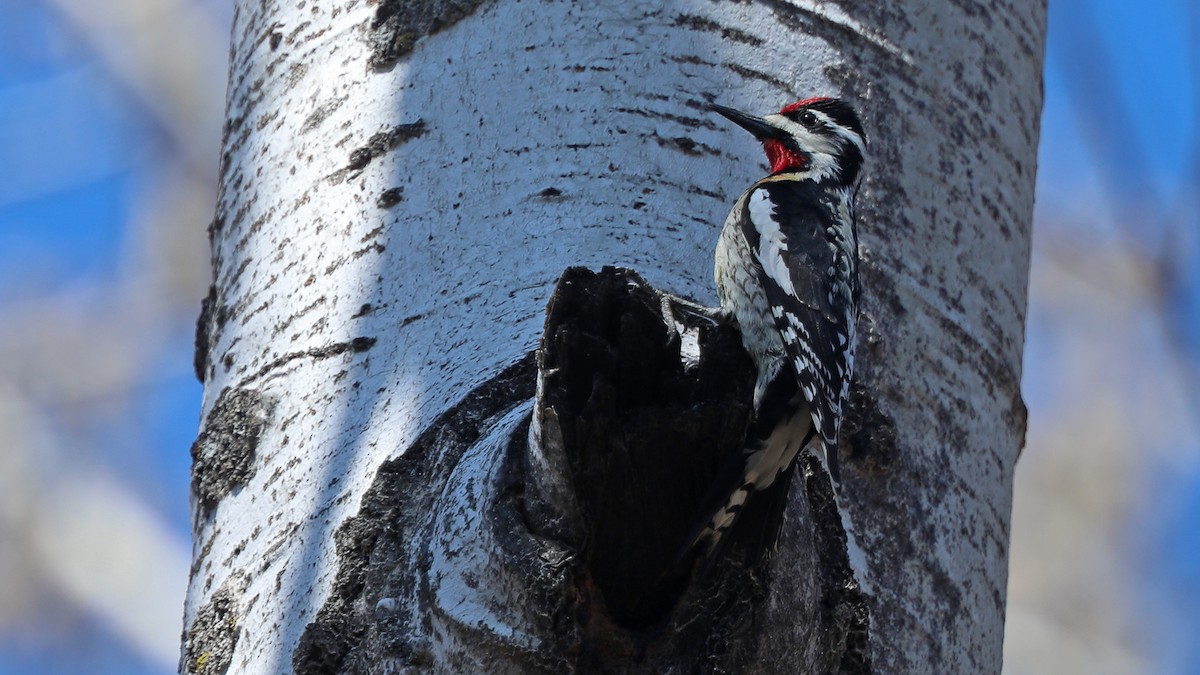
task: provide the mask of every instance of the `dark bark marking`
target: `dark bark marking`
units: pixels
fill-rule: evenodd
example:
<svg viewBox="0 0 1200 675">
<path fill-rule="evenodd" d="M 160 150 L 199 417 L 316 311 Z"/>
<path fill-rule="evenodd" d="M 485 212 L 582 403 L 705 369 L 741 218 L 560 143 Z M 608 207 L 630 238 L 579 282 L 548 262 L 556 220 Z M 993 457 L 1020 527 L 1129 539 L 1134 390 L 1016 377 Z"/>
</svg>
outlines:
<svg viewBox="0 0 1200 675">
<path fill-rule="evenodd" d="M 326 295 L 321 295 L 304 307 L 294 312 L 272 329 L 271 338 L 273 340 L 289 329 L 292 324 L 298 319 L 312 312 L 319 307 L 327 303 L 328 299 Z M 245 325 L 246 320 L 258 312 L 265 309 L 268 305 L 265 303 L 251 312 L 243 316 L 241 325 Z"/>
<path fill-rule="evenodd" d="M 360 238 L 360 242 L 366 242 L 375 238 L 385 230 L 385 226 L 381 224 L 366 233 Z"/>
<path fill-rule="evenodd" d="M 397 147 L 401 144 L 426 134 L 426 126 L 424 121 L 420 120 L 415 122 L 397 125 L 387 131 L 377 133 L 371 137 L 366 145 L 353 151 L 350 157 L 349 166 L 350 170 L 359 170 L 363 168 L 373 159 Z"/>
<path fill-rule="evenodd" d="M 377 70 L 385 70 L 394 66 L 396 62 L 410 53 L 420 39 L 440 32 L 474 13 L 487 0 L 381 0 L 370 27 L 369 37 L 372 53 L 368 61 L 370 67 Z"/>
<path fill-rule="evenodd" d="M 673 56 L 669 57 L 672 62 L 683 64 L 694 65 L 713 66 L 713 63 L 706 61 L 695 55 L 686 55 L 682 56 Z"/>
<path fill-rule="evenodd" d="M 870 52 L 871 56 L 855 60 L 870 60 L 875 63 L 887 63 L 893 67 L 894 77 L 906 84 L 914 85 L 912 90 L 916 90 L 912 75 L 918 70 L 916 65 L 906 63 L 898 59 L 882 45 L 868 36 L 857 32 L 849 26 L 832 19 L 821 11 L 794 5 L 782 0 L 753 0 L 771 9 L 778 22 L 791 29 L 806 34 L 824 36 L 828 39 L 833 38 L 833 43 L 843 47 L 843 53 L 851 55 L 856 52 Z M 911 29 L 902 13 L 883 5 L 875 6 L 855 5 L 842 7 L 851 17 L 872 12 L 887 15 L 873 24 L 890 27 L 895 34 L 902 34 Z"/>
<path fill-rule="evenodd" d="M 425 135 L 428 131 L 426 123 L 422 119 L 415 122 L 396 125 L 390 129 L 376 133 L 369 139 L 366 144 L 351 151 L 347 166 L 335 172 L 328 177 L 331 182 L 340 183 L 348 176 L 359 173 L 376 158 L 385 154 L 405 143 Z"/>
<path fill-rule="evenodd" d="M 207 518 L 225 495 L 242 487 L 253 474 L 255 453 L 260 438 L 272 411 L 273 402 L 255 390 L 239 388 L 227 389 L 221 392 L 191 449 L 192 464 L 192 493 L 198 504 L 201 519 Z"/>
<path fill-rule="evenodd" d="M 403 195 L 404 191 L 403 187 L 393 187 L 382 192 L 376 202 L 376 205 L 380 208 L 387 209 L 399 203 L 403 200 Z"/>
<path fill-rule="evenodd" d="M 338 109 L 349 99 L 349 95 L 346 95 L 328 100 L 320 105 L 311 113 L 305 119 L 301 126 L 299 133 L 304 134 L 318 127 L 327 117 Z"/>
<path fill-rule="evenodd" d="M 1020 433 L 1020 441 L 1017 450 L 1017 459 L 1022 454 L 1025 447 L 1028 427 L 1028 409 L 1023 397 L 1019 383 L 1011 392 L 1011 402 L 1008 409 L 1004 414 L 1005 421 L 1009 424 L 1011 428 L 1018 429 Z"/>
<path fill-rule="evenodd" d="M 229 671 L 239 634 L 238 621 L 238 609 L 230 581 L 226 582 L 198 611 L 192 623 L 185 631 L 183 639 L 184 650 L 182 668 L 183 672 L 189 675 L 223 675 Z"/>
<path fill-rule="evenodd" d="M 385 246 L 376 242 L 374 242 L 369 245 L 360 249 L 355 250 L 350 254 L 352 259 L 358 259 L 369 253 L 373 252 L 377 254 L 381 254 L 386 250 Z"/>
<path fill-rule="evenodd" d="M 199 315 L 195 326 L 193 365 L 195 375 L 198 381 L 203 384 L 210 365 L 210 348 L 212 336 L 212 325 L 215 319 L 214 310 L 217 303 L 216 285 L 210 284 L 207 295 L 202 299 Z"/>
<path fill-rule="evenodd" d="M 660 146 L 669 149 L 678 151 L 690 156 L 701 156 L 705 154 L 716 155 L 721 154 L 716 150 L 709 146 L 684 136 L 665 138 L 655 133 L 650 137 Z"/>
<path fill-rule="evenodd" d="M 723 194 L 708 190 L 703 189 L 697 186 L 688 186 L 686 191 L 690 194 L 694 194 L 725 202 L 727 201 Z"/>
<path fill-rule="evenodd" d="M 292 361 L 304 358 L 323 359 L 346 353 L 360 353 L 368 350 L 376 344 L 377 338 L 361 336 L 346 342 L 334 343 L 297 352 L 292 352 L 276 358 L 261 367 L 252 374 L 242 379 L 243 383 L 256 380 L 273 370 L 277 369 Z"/>
<path fill-rule="evenodd" d="M 855 465 L 861 470 L 867 472 L 887 471 L 894 465 L 898 451 L 897 431 L 894 420 L 880 410 L 876 393 L 857 378 L 852 380 L 846 415 L 840 432 L 839 447 L 845 454 L 841 459 Z"/>
<path fill-rule="evenodd" d="M 272 122 L 280 117 L 280 111 L 272 111 L 262 115 L 255 121 L 255 131 L 260 132 Z"/>
<path fill-rule="evenodd" d="M 372 243 L 367 246 L 356 250 L 345 256 L 340 256 L 328 265 L 324 272 L 327 275 L 331 274 L 348 262 L 352 260 L 356 260 L 369 253 L 373 252 L 379 254 L 383 253 L 386 249 L 384 245 L 377 243 Z"/>
<path fill-rule="evenodd" d="M 791 85 L 779 78 L 764 72 L 752 69 L 733 62 L 725 62 L 723 66 L 733 72 L 745 78 L 762 81 L 767 83 L 794 97 L 796 95 Z"/>
<path fill-rule="evenodd" d="M 698 128 L 717 129 L 718 125 L 714 121 L 704 118 L 693 117 L 646 109 L 621 107 L 614 110 L 617 112 L 655 119 L 670 121 L 691 129 Z M 705 112 L 710 112 L 705 108 L 699 108 Z"/>
<path fill-rule="evenodd" d="M 741 43 L 756 47 L 762 46 L 764 42 L 761 38 L 738 29 L 724 26 L 705 17 L 687 14 L 679 14 L 675 19 L 675 25 L 686 27 L 692 30 L 703 32 L 710 32 L 719 34 L 723 39 Z"/>
</svg>

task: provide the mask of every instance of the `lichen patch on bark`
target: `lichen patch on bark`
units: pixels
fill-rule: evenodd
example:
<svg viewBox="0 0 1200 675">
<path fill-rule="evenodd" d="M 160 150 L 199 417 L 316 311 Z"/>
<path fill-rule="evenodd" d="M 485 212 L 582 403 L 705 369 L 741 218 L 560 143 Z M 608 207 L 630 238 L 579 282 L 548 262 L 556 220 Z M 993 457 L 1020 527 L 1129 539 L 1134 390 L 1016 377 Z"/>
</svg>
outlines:
<svg viewBox="0 0 1200 675">
<path fill-rule="evenodd" d="M 273 402 L 259 391 L 245 388 L 235 388 L 222 391 L 191 449 L 192 460 L 192 493 L 199 506 L 199 515 L 206 519 L 225 495 L 243 486 L 252 475 L 255 467 L 255 452 L 272 410 Z"/>
<path fill-rule="evenodd" d="M 222 675 L 228 672 L 238 640 L 239 629 L 237 596 L 240 592 L 241 580 L 233 578 L 220 588 L 197 613 L 194 622 L 184 631 L 182 671 L 189 675 Z"/>
</svg>

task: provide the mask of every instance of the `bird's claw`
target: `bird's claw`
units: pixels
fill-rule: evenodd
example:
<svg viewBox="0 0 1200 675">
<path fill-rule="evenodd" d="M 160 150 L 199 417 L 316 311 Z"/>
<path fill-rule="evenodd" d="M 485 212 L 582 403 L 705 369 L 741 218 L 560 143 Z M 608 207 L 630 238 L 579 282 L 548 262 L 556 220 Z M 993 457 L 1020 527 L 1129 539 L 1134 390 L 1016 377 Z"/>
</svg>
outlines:
<svg viewBox="0 0 1200 675">
<path fill-rule="evenodd" d="M 669 331 L 678 334 L 681 328 L 677 311 L 709 323 L 714 327 L 728 322 L 728 316 L 722 308 L 716 307 L 709 307 L 663 292 L 659 292 L 661 316 Z"/>
</svg>

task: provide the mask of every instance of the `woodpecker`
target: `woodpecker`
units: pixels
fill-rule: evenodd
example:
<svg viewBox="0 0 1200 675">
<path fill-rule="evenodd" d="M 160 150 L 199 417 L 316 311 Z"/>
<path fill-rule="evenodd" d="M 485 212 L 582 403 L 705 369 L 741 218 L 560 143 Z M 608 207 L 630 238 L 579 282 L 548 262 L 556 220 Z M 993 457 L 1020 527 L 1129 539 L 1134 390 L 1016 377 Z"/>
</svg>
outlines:
<svg viewBox="0 0 1200 675">
<path fill-rule="evenodd" d="M 811 97 L 783 107 L 778 113 L 759 118 L 716 104 L 711 109 L 753 134 L 763 144 L 771 172 L 751 185 L 736 201 L 722 229 L 715 255 L 715 278 L 720 304 L 719 315 L 736 321 L 745 347 L 758 370 L 753 399 L 754 416 L 743 451 L 713 486 L 704 519 L 690 547 L 705 545 L 710 556 L 742 512 L 754 511 L 761 544 L 768 550 L 775 546 L 796 455 L 814 438 L 831 476 L 839 483 L 837 438 L 851 377 L 859 296 L 857 234 L 853 205 L 854 191 L 865 154 L 865 134 L 855 110 L 843 100 Z"/>
</svg>

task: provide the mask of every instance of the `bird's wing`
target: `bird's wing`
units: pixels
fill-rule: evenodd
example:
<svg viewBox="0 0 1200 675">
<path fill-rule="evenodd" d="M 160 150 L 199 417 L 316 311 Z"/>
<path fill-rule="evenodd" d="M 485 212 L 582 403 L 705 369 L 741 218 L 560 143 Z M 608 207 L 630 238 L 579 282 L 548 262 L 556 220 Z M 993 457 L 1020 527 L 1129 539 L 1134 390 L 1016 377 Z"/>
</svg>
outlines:
<svg viewBox="0 0 1200 675">
<path fill-rule="evenodd" d="M 766 179 L 758 184 L 746 202 L 742 231 L 761 271 L 763 288 L 772 309 L 775 326 L 782 338 L 798 384 L 808 401 L 815 426 L 829 453 L 832 470 L 835 457 L 836 439 L 851 372 L 856 306 L 856 266 L 854 234 L 839 226 L 837 197 L 810 183 Z"/>
</svg>

